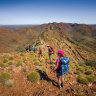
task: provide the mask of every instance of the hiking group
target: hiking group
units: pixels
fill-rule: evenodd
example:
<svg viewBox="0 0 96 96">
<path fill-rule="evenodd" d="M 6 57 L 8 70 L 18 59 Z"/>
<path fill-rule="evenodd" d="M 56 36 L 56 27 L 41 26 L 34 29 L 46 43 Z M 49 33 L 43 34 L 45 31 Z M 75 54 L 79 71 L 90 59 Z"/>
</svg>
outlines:
<svg viewBox="0 0 96 96">
<path fill-rule="evenodd" d="M 34 45 L 32 49 L 31 45 L 27 45 L 26 43 L 25 48 L 27 52 L 30 51 L 31 52 L 33 48 L 34 54 L 36 51 L 36 47 Z"/>
<path fill-rule="evenodd" d="M 69 70 L 69 58 L 68 57 L 64 57 L 64 51 L 63 50 L 59 50 L 57 53 L 58 59 L 56 60 L 56 64 L 53 70 L 54 71 L 56 71 L 56 75 L 58 79 L 58 88 L 61 89 L 61 87 L 64 87 L 64 77 Z M 52 55 L 54 54 L 54 50 L 52 46 L 47 46 L 48 48 L 48 53 L 50 61 L 50 64 L 52 64 Z M 28 49 L 30 52 L 32 49 L 30 45 L 28 46 L 26 46 L 26 50 L 28 53 Z M 42 50 L 39 46 L 39 57 L 43 56 L 42 55 Z M 34 45 L 33 48 L 34 54 L 36 52 L 36 48 Z"/>
</svg>

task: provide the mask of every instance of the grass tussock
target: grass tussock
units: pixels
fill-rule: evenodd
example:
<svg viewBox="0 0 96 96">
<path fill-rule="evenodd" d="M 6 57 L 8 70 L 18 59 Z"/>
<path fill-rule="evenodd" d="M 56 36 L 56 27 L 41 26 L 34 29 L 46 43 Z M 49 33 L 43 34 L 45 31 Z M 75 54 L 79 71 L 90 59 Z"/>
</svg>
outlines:
<svg viewBox="0 0 96 96">
<path fill-rule="evenodd" d="M 28 80 L 32 82 L 33 83 L 34 83 L 40 80 L 40 74 L 37 72 L 32 72 L 27 76 L 28 78 Z"/>
</svg>

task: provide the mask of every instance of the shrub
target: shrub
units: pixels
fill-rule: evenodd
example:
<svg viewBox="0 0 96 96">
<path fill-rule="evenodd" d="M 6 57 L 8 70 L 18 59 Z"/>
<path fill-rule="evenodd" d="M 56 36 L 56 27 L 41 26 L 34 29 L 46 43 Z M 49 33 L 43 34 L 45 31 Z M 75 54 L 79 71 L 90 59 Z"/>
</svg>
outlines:
<svg viewBox="0 0 96 96">
<path fill-rule="evenodd" d="M 8 55 L 5 55 L 1 58 L 4 59 L 8 59 Z"/>
<path fill-rule="evenodd" d="M 10 74 L 6 73 L 1 73 L 0 76 L 0 82 L 3 84 L 5 84 L 6 81 L 10 79 Z"/>
<path fill-rule="evenodd" d="M 84 62 L 80 62 L 78 63 L 80 66 L 84 66 L 85 65 Z"/>
<path fill-rule="evenodd" d="M 56 64 L 56 61 L 52 61 L 53 64 Z"/>
<path fill-rule="evenodd" d="M 36 61 L 38 60 L 35 58 L 33 58 L 34 63 Z"/>
<path fill-rule="evenodd" d="M 35 65 L 39 65 L 41 63 L 39 61 L 35 61 L 34 63 Z"/>
<path fill-rule="evenodd" d="M 40 63 L 45 63 L 45 61 L 44 60 L 40 60 Z"/>
<path fill-rule="evenodd" d="M 94 84 L 96 84 L 96 80 L 94 80 Z"/>
<path fill-rule="evenodd" d="M 16 67 L 21 66 L 22 66 L 22 62 L 21 61 L 17 61 Z"/>
<path fill-rule="evenodd" d="M 55 66 L 55 64 L 52 64 L 50 68 L 53 69 Z"/>
<path fill-rule="evenodd" d="M 8 61 L 5 57 L 3 60 L 3 63 L 7 63 Z"/>
<path fill-rule="evenodd" d="M 50 57 L 46 56 L 46 60 L 49 60 L 49 58 Z"/>
<path fill-rule="evenodd" d="M 9 86 L 7 87 L 12 87 L 13 85 L 13 81 L 11 80 L 9 80 L 5 82 L 5 85 Z"/>
<path fill-rule="evenodd" d="M 28 80 L 32 82 L 33 83 L 34 83 L 40 80 L 40 74 L 37 72 L 32 72 L 27 76 L 28 78 Z"/>
<path fill-rule="evenodd" d="M 5 65 L 2 63 L 0 63 L 0 67 L 4 67 Z"/>
<path fill-rule="evenodd" d="M 24 53 L 21 53 L 20 56 L 24 56 Z"/>
<path fill-rule="evenodd" d="M 70 67 L 68 73 L 71 74 L 72 74 L 72 71 Z"/>
<path fill-rule="evenodd" d="M 84 72 L 85 70 L 85 68 L 81 66 L 79 66 L 78 69 L 80 72 Z"/>
<path fill-rule="evenodd" d="M 40 66 L 44 66 L 44 64 L 42 63 L 40 64 L 38 65 Z"/>
<path fill-rule="evenodd" d="M 32 63 L 33 60 L 33 57 L 31 57 L 33 56 L 29 57 L 29 59 Z"/>
<path fill-rule="evenodd" d="M 48 72 L 47 68 L 43 66 L 41 69 L 42 74 L 43 72 L 46 73 Z"/>
<path fill-rule="evenodd" d="M 81 72 L 79 70 L 75 73 L 78 75 L 80 75 Z"/>
<path fill-rule="evenodd" d="M 8 62 L 8 65 L 12 65 L 13 63 L 12 62 Z"/>
<path fill-rule="evenodd" d="M 46 53 L 41 54 L 44 56 L 46 56 Z"/>
<path fill-rule="evenodd" d="M 74 68 L 75 66 L 75 64 L 74 63 L 70 63 L 70 66 Z"/>
<path fill-rule="evenodd" d="M 26 62 L 27 61 L 27 57 L 23 57 L 23 62 Z"/>
<path fill-rule="evenodd" d="M 78 77 L 78 82 L 84 84 L 89 84 L 89 83 L 88 79 L 80 75 Z"/>
<path fill-rule="evenodd" d="M 84 63 L 88 66 L 95 67 L 96 69 L 96 61 L 94 60 L 89 60 Z"/>
<path fill-rule="evenodd" d="M 94 75 L 90 75 L 85 78 L 87 78 L 89 82 L 94 82 Z"/>
<path fill-rule="evenodd" d="M 86 69 L 88 70 L 84 73 L 87 75 L 89 75 L 93 73 L 93 71 L 89 69 Z"/>
<path fill-rule="evenodd" d="M 9 60 L 13 60 L 13 57 L 11 56 L 10 55 Z"/>
</svg>

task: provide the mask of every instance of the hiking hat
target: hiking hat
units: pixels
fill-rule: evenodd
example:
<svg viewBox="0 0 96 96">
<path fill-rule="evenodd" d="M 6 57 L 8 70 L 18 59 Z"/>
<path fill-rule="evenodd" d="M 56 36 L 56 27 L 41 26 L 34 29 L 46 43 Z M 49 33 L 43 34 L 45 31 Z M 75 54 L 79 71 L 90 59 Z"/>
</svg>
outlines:
<svg viewBox="0 0 96 96">
<path fill-rule="evenodd" d="M 64 51 L 63 50 L 59 50 L 57 53 L 62 55 L 63 57 L 64 55 Z"/>
</svg>

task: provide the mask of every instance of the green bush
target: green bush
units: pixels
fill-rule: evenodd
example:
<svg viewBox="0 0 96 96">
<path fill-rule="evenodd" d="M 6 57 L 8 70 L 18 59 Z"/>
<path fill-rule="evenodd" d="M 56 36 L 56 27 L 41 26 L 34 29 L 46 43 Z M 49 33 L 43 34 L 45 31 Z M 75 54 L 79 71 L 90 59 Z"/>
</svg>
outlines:
<svg viewBox="0 0 96 96">
<path fill-rule="evenodd" d="M 94 72 L 90 69 L 86 69 L 88 70 L 84 73 L 87 75 L 89 75 L 93 73 Z"/>
<path fill-rule="evenodd" d="M 56 61 L 52 61 L 53 64 L 56 64 Z"/>
<path fill-rule="evenodd" d="M 49 60 L 49 58 L 50 57 L 46 56 L 46 60 Z"/>
<path fill-rule="evenodd" d="M 5 57 L 3 60 L 3 63 L 7 63 L 8 61 Z"/>
<path fill-rule="evenodd" d="M 79 70 L 75 73 L 78 75 L 80 75 L 81 72 Z"/>
<path fill-rule="evenodd" d="M 24 56 L 24 53 L 21 53 L 20 56 Z"/>
<path fill-rule="evenodd" d="M 80 62 L 78 63 L 80 66 L 84 66 L 85 65 L 84 62 Z"/>
<path fill-rule="evenodd" d="M 44 60 L 40 60 L 40 63 L 45 63 L 45 61 Z"/>
<path fill-rule="evenodd" d="M 2 63 L 0 63 L 0 67 L 4 67 L 5 65 Z"/>
<path fill-rule="evenodd" d="M 13 85 L 13 81 L 11 80 L 9 80 L 5 82 L 5 85 L 9 86 L 7 87 L 12 87 Z"/>
<path fill-rule="evenodd" d="M 41 63 L 39 61 L 35 61 L 34 63 L 35 65 L 39 65 Z"/>
<path fill-rule="evenodd" d="M 95 79 L 93 83 L 96 84 L 96 80 Z"/>
<path fill-rule="evenodd" d="M 88 66 L 95 67 L 96 69 L 96 60 L 89 60 L 84 63 Z"/>
<path fill-rule="evenodd" d="M 1 58 L 4 59 L 8 59 L 8 55 L 5 55 Z"/>
<path fill-rule="evenodd" d="M 12 62 L 8 62 L 8 65 L 12 65 L 13 63 Z"/>
<path fill-rule="evenodd" d="M 87 78 L 89 82 L 94 82 L 94 77 L 95 79 L 94 75 L 90 75 L 85 78 Z"/>
<path fill-rule="evenodd" d="M 6 81 L 10 79 L 10 74 L 6 73 L 1 73 L 0 76 L 0 82 L 3 84 L 5 84 Z"/>
<path fill-rule="evenodd" d="M 23 58 L 23 62 L 26 62 L 27 61 L 27 57 L 24 56 Z"/>
<path fill-rule="evenodd" d="M 47 68 L 43 66 L 41 69 L 42 74 L 43 72 L 47 73 L 48 72 Z"/>
<path fill-rule="evenodd" d="M 32 82 L 33 83 L 34 83 L 40 80 L 40 74 L 37 72 L 32 72 L 27 76 L 28 78 L 28 80 Z"/>
<path fill-rule="evenodd" d="M 13 60 L 13 57 L 11 56 L 10 55 L 9 60 Z"/>
<path fill-rule="evenodd" d="M 84 72 L 85 70 L 85 68 L 81 66 L 79 66 L 78 69 L 80 72 Z"/>
<path fill-rule="evenodd" d="M 16 67 L 21 66 L 22 66 L 22 62 L 21 61 L 17 61 Z"/>
<path fill-rule="evenodd" d="M 38 60 L 35 58 L 33 58 L 33 62 L 36 62 Z"/>
<path fill-rule="evenodd" d="M 70 67 L 68 73 L 71 74 L 72 74 L 72 71 Z"/>
<path fill-rule="evenodd" d="M 80 75 L 78 77 L 78 82 L 83 84 L 87 84 L 85 85 L 89 84 L 89 83 L 88 79 Z"/>
</svg>

